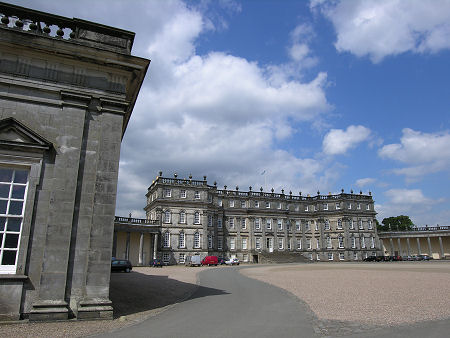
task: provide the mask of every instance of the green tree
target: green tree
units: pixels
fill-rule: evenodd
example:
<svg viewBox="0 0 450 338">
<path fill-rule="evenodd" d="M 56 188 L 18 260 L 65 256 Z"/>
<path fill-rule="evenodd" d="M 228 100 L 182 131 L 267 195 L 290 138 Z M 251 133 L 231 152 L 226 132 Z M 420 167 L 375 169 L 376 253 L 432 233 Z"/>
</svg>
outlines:
<svg viewBox="0 0 450 338">
<path fill-rule="evenodd" d="M 409 216 L 401 215 L 400 216 L 384 218 L 382 221 L 382 225 L 381 225 L 377 228 L 381 231 L 406 231 L 411 230 L 414 225 Z"/>
</svg>

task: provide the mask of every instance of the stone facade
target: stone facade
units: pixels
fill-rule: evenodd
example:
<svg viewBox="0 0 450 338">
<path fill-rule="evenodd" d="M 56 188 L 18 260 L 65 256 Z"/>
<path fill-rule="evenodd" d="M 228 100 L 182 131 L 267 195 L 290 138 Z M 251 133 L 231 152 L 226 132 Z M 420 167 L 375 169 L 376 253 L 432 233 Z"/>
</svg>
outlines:
<svg viewBox="0 0 450 338">
<path fill-rule="evenodd" d="M 204 180 L 165 178 L 160 174 L 148 189 L 146 210 L 147 220 L 161 222 L 160 257 L 169 264 L 182 263 L 186 255 L 199 254 L 203 256 L 214 255 L 221 257 L 235 257 L 245 262 L 261 262 L 277 256 L 301 256 L 308 260 L 345 261 L 360 260 L 370 255 L 382 255 L 382 250 L 375 226 L 374 202 L 371 195 L 347 193 L 310 196 L 294 195 L 283 191 L 279 193 L 249 190 L 245 192 L 239 190 L 218 189 L 216 185 L 208 185 L 205 175 Z"/>
<path fill-rule="evenodd" d="M 1 3 L 0 42 L 0 320 L 14 320 L 22 318 L 33 320 L 112 318 L 112 305 L 109 299 L 109 284 L 120 145 L 135 102 L 149 64 L 148 60 L 130 55 L 135 33 L 76 19 L 71 19 Z"/>
</svg>

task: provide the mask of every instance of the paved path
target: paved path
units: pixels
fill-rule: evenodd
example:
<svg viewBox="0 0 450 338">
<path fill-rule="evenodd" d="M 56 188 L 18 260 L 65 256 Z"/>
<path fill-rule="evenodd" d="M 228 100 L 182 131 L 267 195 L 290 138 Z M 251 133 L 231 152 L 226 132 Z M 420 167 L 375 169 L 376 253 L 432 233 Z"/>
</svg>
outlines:
<svg viewBox="0 0 450 338">
<path fill-rule="evenodd" d="M 256 280 L 250 279 L 240 274 L 235 267 L 226 267 L 222 268 L 213 268 L 203 271 L 199 274 L 200 286 L 190 299 L 174 306 L 170 309 L 139 324 L 98 337 L 187 337 L 229 338 L 236 337 L 313 337 L 314 333 L 312 321 L 313 317 L 305 306 L 290 294 L 280 289 Z"/>
</svg>

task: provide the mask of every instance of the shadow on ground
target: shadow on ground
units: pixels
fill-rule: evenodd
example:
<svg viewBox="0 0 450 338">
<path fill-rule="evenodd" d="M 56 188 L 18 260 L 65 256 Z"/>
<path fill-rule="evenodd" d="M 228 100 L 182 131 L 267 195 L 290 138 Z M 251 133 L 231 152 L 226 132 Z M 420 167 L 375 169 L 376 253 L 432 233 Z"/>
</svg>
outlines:
<svg viewBox="0 0 450 338">
<path fill-rule="evenodd" d="M 111 273 L 110 294 L 110 299 L 112 300 L 114 309 L 114 318 L 151 310 L 164 307 L 173 304 L 189 299 L 228 294 L 227 292 L 217 289 L 205 287 L 168 278 L 168 276 L 150 275 L 134 272 L 126 273 L 117 272 Z"/>
</svg>

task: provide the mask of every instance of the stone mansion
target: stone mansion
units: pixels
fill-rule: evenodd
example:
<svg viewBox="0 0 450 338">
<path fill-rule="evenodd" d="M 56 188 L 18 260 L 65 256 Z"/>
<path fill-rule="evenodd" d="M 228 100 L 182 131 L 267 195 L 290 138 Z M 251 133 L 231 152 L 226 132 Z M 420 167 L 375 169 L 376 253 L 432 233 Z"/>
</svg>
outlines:
<svg viewBox="0 0 450 338">
<path fill-rule="evenodd" d="M 282 261 L 320 260 L 333 261 L 346 261 L 361 260 L 367 256 L 383 254 L 375 224 L 374 202 L 371 195 L 349 193 L 332 194 L 311 196 L 294 195 L 290 192 L 275 193 L 273 189 L 269 192 L 255 191 L 250 186 L 248 191 L 240 191 L 237 186 L 234 190 L 218 189 L 217 184 L 209 185 L 204 175 L 203 180 L 181 179 L 175 174 L 173 178 L 162 177 L 162 171 L 147 190 L 146 221 L 160 223 L 160 239 L 156 240 L 159 257 L 167 264 L 184 263 L 186 256 L 195 254 L 237 258 L 244 262 L 262 262 L 271 261 L 271 257 L 281 257 Z"/>
</svg>

